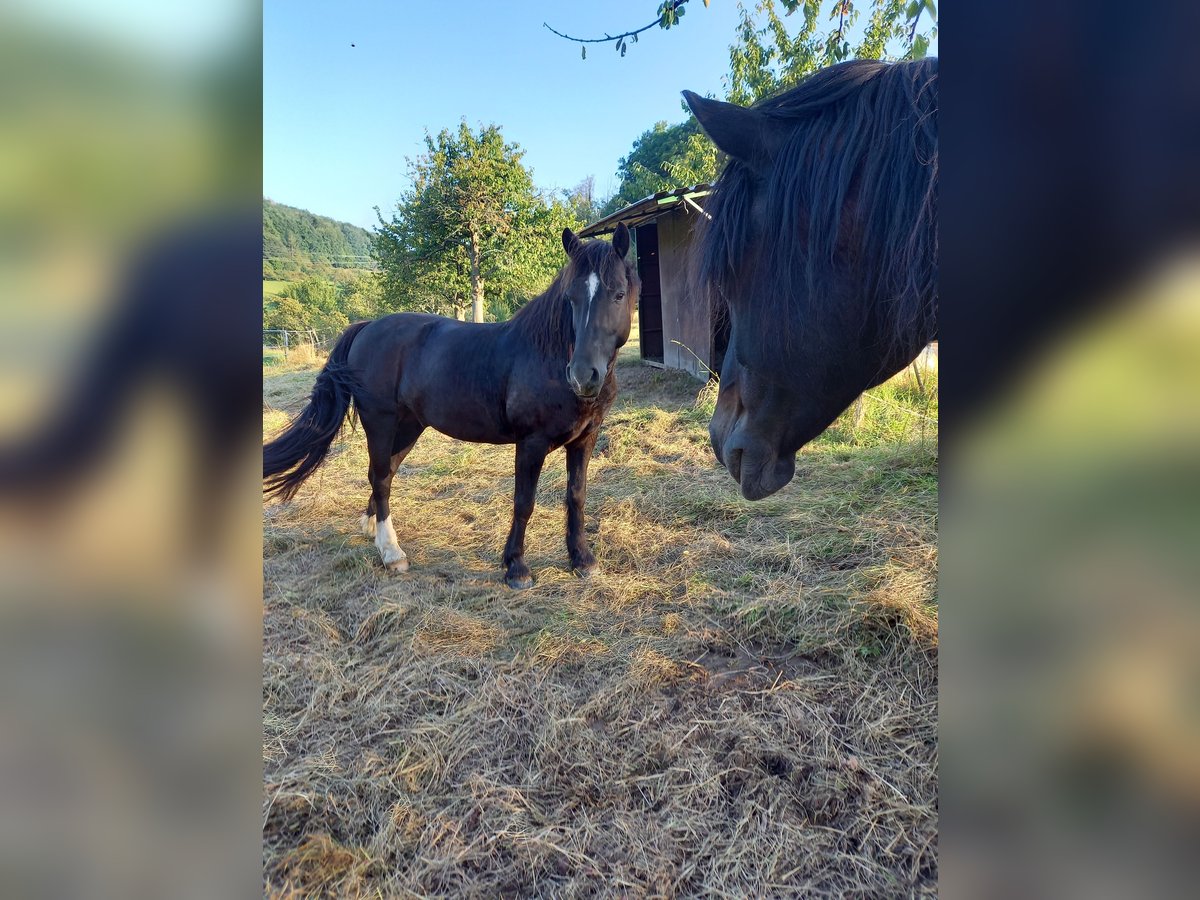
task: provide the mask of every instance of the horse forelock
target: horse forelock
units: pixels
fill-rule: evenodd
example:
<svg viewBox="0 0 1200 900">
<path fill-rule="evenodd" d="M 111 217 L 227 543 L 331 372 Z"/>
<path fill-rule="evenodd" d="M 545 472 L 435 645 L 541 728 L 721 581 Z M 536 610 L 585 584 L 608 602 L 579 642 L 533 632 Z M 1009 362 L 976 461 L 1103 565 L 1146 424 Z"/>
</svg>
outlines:
<svg viewBox="0 0 1200 900">
<path fill-rule="evenodd" d="M 708 204 L 711 220 L 703 225 L 695 247 L 693 270 L 697 297 L 707 291 L 714 314 L 723 314 L 733 289 L 753 297 L 758 311 L 772 322 L 763 339 L 791 343 L 796 322 L 789 308 L 801 294 L 817 305 L 834 293 L 821 287 L 839 272 L 856 274 L 876 306 L 885 340 L 897 345 L 917 328 L 927 329 L 936 316 L 937 60 L 894 64 L 860 60 L 823 70 L 789 91 L 756 106 L 791 131 L 778 149 L 763 188 L 758 222 L 752 219 L 750 170 L 742 161 L 730 160 L 716 182 Z M 745 264 L 750 240 L 761 250 L 752 269 Z"/>
<path fill-rule="evenodd" d="M 583 252 L 573 259 L 564 270 L 567 274 L 564 286 L 576 277 L 584 277 L 590 274 L 596 274 L 604 287 L 615 287 L 618 283 L 618 274 L 624 272 L 628 280 L 632 268 L 627 261 L 617 256 L 609 243 L 597 239 L 584 243 Z"/>
</svg>

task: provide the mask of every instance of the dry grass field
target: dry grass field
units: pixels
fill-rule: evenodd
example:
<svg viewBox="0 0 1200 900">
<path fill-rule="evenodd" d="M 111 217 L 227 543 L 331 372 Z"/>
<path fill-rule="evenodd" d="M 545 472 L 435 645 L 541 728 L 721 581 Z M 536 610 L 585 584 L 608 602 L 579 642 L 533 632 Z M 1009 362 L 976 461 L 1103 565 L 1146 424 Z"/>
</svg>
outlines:
<svg viewBox="0 0 1200 900">
<path fill-rule="evenodd" d="M 519 594 L 503 586 L 500 558 L 511 511 L 513 448 L 462 444 L 428 431 L 394 479 L 393 509 L 399 539 L 413 566 L 405 575 L 388 575 L 357 522 L 367 497 L 365 441 L 347 430 L 324 467 L 289 505 L 264 507 L 264 891 L 270 897 L 351 896 L 919 896 L 937 893 L 937 475 L 936 374 L 901 376 L 869 394 L 857 429 L 850 412 L 800 455 L 793 484 L 757 505 L 744 501 L 708 447 L 706 427 L 715 394 L 683 374 L 642 367 L 631 344 L 617 363 L 620 392 L 592 461 L 586 521 L 603 574 L 585 581 L 569 574 L 564 539 L 565 468 L 561 450 L 546 462 L 526 548 L 536 586 Z M 303 405 L 317 370 L 312 365 L 273 366 L 264 372 L 264 430 L 272 435 Z"/>
</svg>

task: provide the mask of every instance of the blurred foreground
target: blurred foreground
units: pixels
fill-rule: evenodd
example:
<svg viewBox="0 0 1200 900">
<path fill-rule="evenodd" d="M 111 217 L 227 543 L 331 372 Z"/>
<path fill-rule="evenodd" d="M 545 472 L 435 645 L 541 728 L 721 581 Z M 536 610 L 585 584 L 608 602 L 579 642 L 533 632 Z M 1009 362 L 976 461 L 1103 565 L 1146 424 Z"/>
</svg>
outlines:
<svg viewBox="0 0 1200 900">
<path fill-rule="evenodd" d="M 944 42 L 942 126 L 941 245 L 943 464 L 940 530 L 943 687 L 940 711 L 942 888 L 951 896 L 1169 896 L 1194 893 L 1195 848 L 1200 831 L 1200 514 L 1200 86 L 1192 43 L 1200 23 L 1200 4 L 1168 1 L 1144 16 L 1112 3 L 1065 2 L 1014 15 L 1002 6 L 978 4 L 941 23 L 961 40 Z"/>
<path fill-rule="evenodd" d="M 1136 291 L 1135 302 L 1091 326 L 1028 375 L 1021 387 L 958 445 L 942 476 L 940 594 L 944 612 L 941 658 L 945 674 L 941 703 L 943 885 L 954 895 L 973 895 L 985 885 L 997 896 L 1171 896 L 1191 881 L 1200 826 L 1200 466 L 1200 256 L 1163 269 Z"/>
<path fill-rule="evenodd" d="M 259 782 L 259 551 L 256 342 L 259 264 L 260 14 L 254 4 L 225 2 L 192 9 L 14 3 L 0 14 L 0 871 L 8 896 L 203 896 L 244 894 L 258 889 L 258 823 L 252 798 Z"/>
</svg>

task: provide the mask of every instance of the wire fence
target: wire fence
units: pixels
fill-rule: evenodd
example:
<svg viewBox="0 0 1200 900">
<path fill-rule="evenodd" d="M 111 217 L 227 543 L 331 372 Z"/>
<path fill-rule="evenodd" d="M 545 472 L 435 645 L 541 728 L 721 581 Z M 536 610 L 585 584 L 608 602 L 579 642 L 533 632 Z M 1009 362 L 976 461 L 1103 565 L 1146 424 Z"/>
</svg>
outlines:
<svg viewBox="0 0 1200 900">
<path fill-rule="evenodd" d="M 852 406 L 853 429 L 857 432 L 864 423 L 867 399 L 881 403 L 909 416 L 937 426 L 938 418 L 927 414 L 935 404 L 938 387 L 939 355 L 939 341 L 933 341 L 922 350 L 906 370 L 903 370 L 894 377 L 903 377 L 906 371 L 911 372 L 917 387 L 918 400 L 924 403 L 923 409 L 919 410 L 888 397 L 878 387 L 860 394 Z M 922 438 L 926 432 L 922 425 Z"/>
<path fill-rule="evenodd" d="M 301 345 L 309 345 L 315 348 L 323 348 L 327 341 L 319 336 L 315 330 L 310 328 L 301 330 L 281 329 L 263 329 L 263 347 L 264 353 L 273 350 L 282 350 L 286 361 L 290 352 Z"/>
</svg>

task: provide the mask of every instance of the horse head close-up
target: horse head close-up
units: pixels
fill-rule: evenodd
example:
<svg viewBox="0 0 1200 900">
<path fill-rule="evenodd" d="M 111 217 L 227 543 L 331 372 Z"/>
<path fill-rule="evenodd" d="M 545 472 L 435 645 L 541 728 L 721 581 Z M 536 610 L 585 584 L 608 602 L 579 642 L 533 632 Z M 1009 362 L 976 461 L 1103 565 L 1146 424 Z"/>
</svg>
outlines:
<svg viewBox="0 0 1200 900">
<path fill-rule="evenodd" d="M 629 230 L 622 224 L 614 234 L 610 252 L 605 252 L 604 244 L 585 244 L 568 228 L 563 231 L 563 245 L 571 261 L 570 277 L 566 281 L 564 294 L 571 306 L 572 338 L 570 359 L 566 370 L 567 380 L 579 398 L 595 398 L 610 375 L 616 351 L 627 342 L 632 325 L 632 311 L 636 306 L 637 276 L 625 259 L 630 247 Z"/>
<path fill-rule="evenodd" d="M 937 59 L 892 64 L 860 59 L 824 69 L 784 93 L 748 108 L 683 92 L 700 124 L 729 159 L 711 193 L 694 260 L 695 285 L 728 315 L 729 342 L 720 373 L 719 398 L 709 431 L 714 451 L 749 500 L 761 499 L 783 488 L 794 476 L 796 451 L 821 433 L 857 396 L 903 369 L 937 335 Z"/>
</svg>

